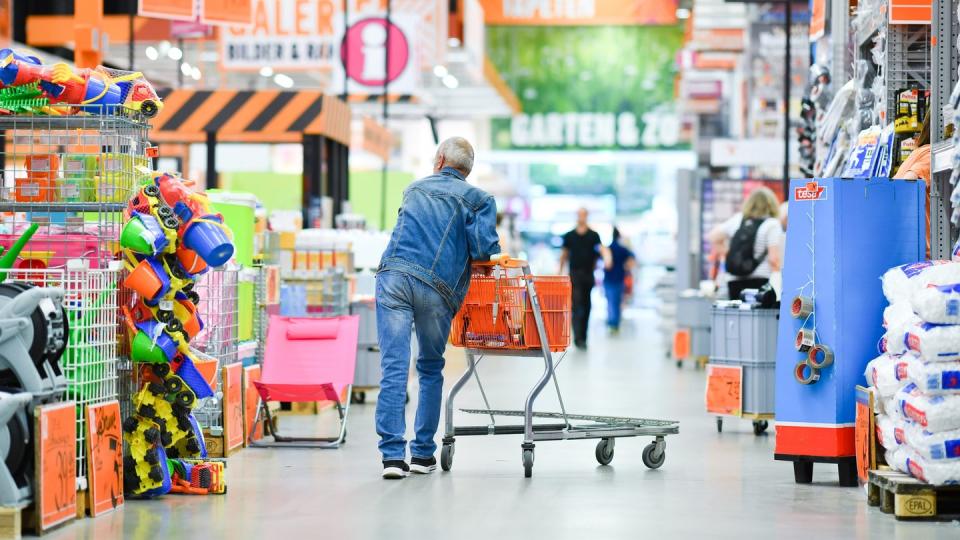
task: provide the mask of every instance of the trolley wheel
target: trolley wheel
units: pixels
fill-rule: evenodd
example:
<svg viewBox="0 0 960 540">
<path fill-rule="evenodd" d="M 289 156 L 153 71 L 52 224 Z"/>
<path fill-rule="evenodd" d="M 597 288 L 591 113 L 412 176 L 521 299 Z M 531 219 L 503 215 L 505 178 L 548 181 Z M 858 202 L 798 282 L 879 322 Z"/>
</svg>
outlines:
<svg viewBox="0 0 960 540">
<path fill-rule="evenodd" d="M 723 422 L 723 418 L 718 416 L 716 419 L 717 432 L 722 434 Z"/>
<path fill-rule="evenodd" d="M 753 431 L 756 436 L 762 435 L 767 429 L 769 425 L 767 420 L 753 420 Z"/>
<path fill-rule="evenodd" d="M 531 478 L 534 460 L 534 449 L 523 449 L 522 454 L 522 459 L 524 471 L 524 478 Z"/>
<path fill-rule="evenodd" d="M 614 455 L 614 439 L 610 438 L 604 438 L 599 441 L 596 447 L 595 456 L 599 464 L 604 466 L 608 465 L 612 462 Z"/>
<path fill-rule="evenodd" d="M 643 449 L 642 458 L 644 465 L 651 469 L 657 469 L 662 466 L 665 460 L 665 449 L 661 450 L 657 456 L 657 443 L 655 442 L 649 444 Z"/>
<path fill-rule="evenodd" d="M 366 395 L 365 391 L 354 391 L 351 395 L 351 403 L 358 404 L 364 404 L 366 399 Z"/>
<path fill-rule="evenodd" d="M 450 471 L 452 467 L 454 452 L 455 452 L 454 443 L 444 443 L 442 446 L 440 460 L 441 469 L 444 471 Z"/>
</svg>

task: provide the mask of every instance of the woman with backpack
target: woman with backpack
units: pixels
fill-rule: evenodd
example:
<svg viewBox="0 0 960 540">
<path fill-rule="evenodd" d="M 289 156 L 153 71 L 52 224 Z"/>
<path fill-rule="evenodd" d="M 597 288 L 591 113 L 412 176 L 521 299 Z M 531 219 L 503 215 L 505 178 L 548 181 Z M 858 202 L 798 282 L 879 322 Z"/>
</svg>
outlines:
<svg viewBox="0 0 960 540">
<path fill-rule="evenodd" d="M 741 292 L 746 289 L 757 289 L 768 283 L 772 273 L 780 270 L 782 262 L 783 229 L 779 219 L 779 204 L 773 192 L 765 187 L 759 187 L 752 191 L 743 205 L 742 212 L 738 213 L 712 230 L 707 236 L 717 254 L 725 255 L 725 269 L 731 278 L 728 283 L 729 299 L 734 300 L 740 299 Z"/>
</svg>

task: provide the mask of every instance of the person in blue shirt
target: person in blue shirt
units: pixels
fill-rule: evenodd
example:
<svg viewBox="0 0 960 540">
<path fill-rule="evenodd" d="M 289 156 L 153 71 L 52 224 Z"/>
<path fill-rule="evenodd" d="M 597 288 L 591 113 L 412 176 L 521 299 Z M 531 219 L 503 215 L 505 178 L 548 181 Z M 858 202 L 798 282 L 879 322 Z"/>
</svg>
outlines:
<svg viewBox="0 0 960 540">
<path fill-rule="evenodd" d="M 383 478 L 404 478 L 410 471 L 427 474 L 436 470 L 436 446 L 434 439 L 440 419 L 443 380 L 444 353 L 452 320 L 463 302 L 469 285 L 471 261 L 498 260 L 502 257 L 496 225 L 496 204 L 493 196 L 465 182 L 474 164 L 474 150 L 464 138 L 454 137 L 441 143 L 435 156 L 432 175 L 413 183 L 405 190 L 397 221 L 377 271 L 376 286 L 376 314 L 382 373 L 375 418 L 383 467 Z M 415 423 L 415 438 L 410 443 L 411 464 L 406 464 L 405 407 L 411 348 L 411 327 L 415 328 L 419 349 L 416 365 L 420 388 Z"/>
<path fill-rule="evenodd" d="M 625 288 L 625 280 L 628 273 L 632 271 L 635 265 L 635 257 L 632 251 L 623 245 L 620 240 L 621 236 L 619 230 L 614 226 L 613 233 L 613 239 L 609 247 L 610 255 L 606 263 L 603 283 L 608 306 L 607 326 L 612 333 L 619 332 L 622 314 L 622 307 Z"/>
</svg>

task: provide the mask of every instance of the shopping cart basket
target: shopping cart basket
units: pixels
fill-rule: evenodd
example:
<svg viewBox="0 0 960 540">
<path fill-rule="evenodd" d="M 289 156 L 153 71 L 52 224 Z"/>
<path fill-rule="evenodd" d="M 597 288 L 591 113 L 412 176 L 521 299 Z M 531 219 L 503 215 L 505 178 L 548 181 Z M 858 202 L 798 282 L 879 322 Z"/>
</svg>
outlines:
<svg viewBox="0 0 960 540">
<path fill-rule="evenodd" d="M 665 460 L 665 436 L 680 432 L 677 421 L 571 414 L 566 413 L 556 371 L 570 342 L 571 286 L 568 277 L 552 276 L 533 276 L 526 261 L 504 259 L 496 263 L 475 263 L 472 268 L 471 282 L 464 304 L 453 320 L 450 337 L 451 344 L 465 348 L 468 368 L 450 390 L 445 406 L 445 427 L 440 464 L 445 472 L 452 468 L 456 436 L 523 434 L 522 461 L 525 477 L 532 477 L 535 441 L 578 439 L 599 439 L 595 454 L 599 464 L 606 465 L 612 462 L 615 438 L 645 435 L 655 439 L 642 450 L 642 461 L 651 469 L 659 468 Z M 478 362 L 487 356 L 543 357 L 545 368 L 543 374 L 527 396 L 523 410 L 493 410 L 488 400 L 477 369 Z M 455 398 L 471 377 L 475 378 L 486 409 L 460 409 L 464 412 L 489 416 L 489 425 L 455 426 L 453 419 Z M 561 412 L 534 412 L 536 398 L 552 380 L 555 387 Z M 496 416 L 523 417 L 523 423 L 497 424 Z M 534 424 L 534 418 L 548 418 L 559 422 Z M 555 362 L 553 353 L 560 353 L 560 358 Z"/>
</svg>

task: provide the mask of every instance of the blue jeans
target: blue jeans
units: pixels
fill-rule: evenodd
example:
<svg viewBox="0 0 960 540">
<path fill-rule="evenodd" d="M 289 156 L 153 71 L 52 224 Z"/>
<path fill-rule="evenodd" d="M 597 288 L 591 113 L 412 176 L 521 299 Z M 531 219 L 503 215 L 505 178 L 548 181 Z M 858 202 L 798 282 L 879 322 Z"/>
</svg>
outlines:
<svg viewBox="0 0 960 540">
<path fill-rule="evenodd" d="M 381 352 L 382 377 L 375 418 L 377 432 L 380 436 L 379 448 L 384 460 L 402 460 L 406 458 L 405 421 L 405 406 L 411 349 L 411 327 L 415 327 L 419 346 L 419 355 L 416 361 L 420 389 L 415 422 L 415 437 L 409 446 L 412 457 L 427 458 L 433 457 L 437 446 L 434 440 L 440 419 L 443 381 L 444 353 L 454 313 L 439 293 L 418 279 L 404 273 L 387 271 L 377 274 L 376 295 L 376 308 L 378 339 Z"/>
<path fill-rule="evenodd" d="M 625 288 L 624 283 L 609 283 L 605 282 L 604 287 L 607 303 L 607 323 L 608 327 L 615 329 L 619 328 L 621 322 L 622 306 L 623 297 Z"/>
</svg>

